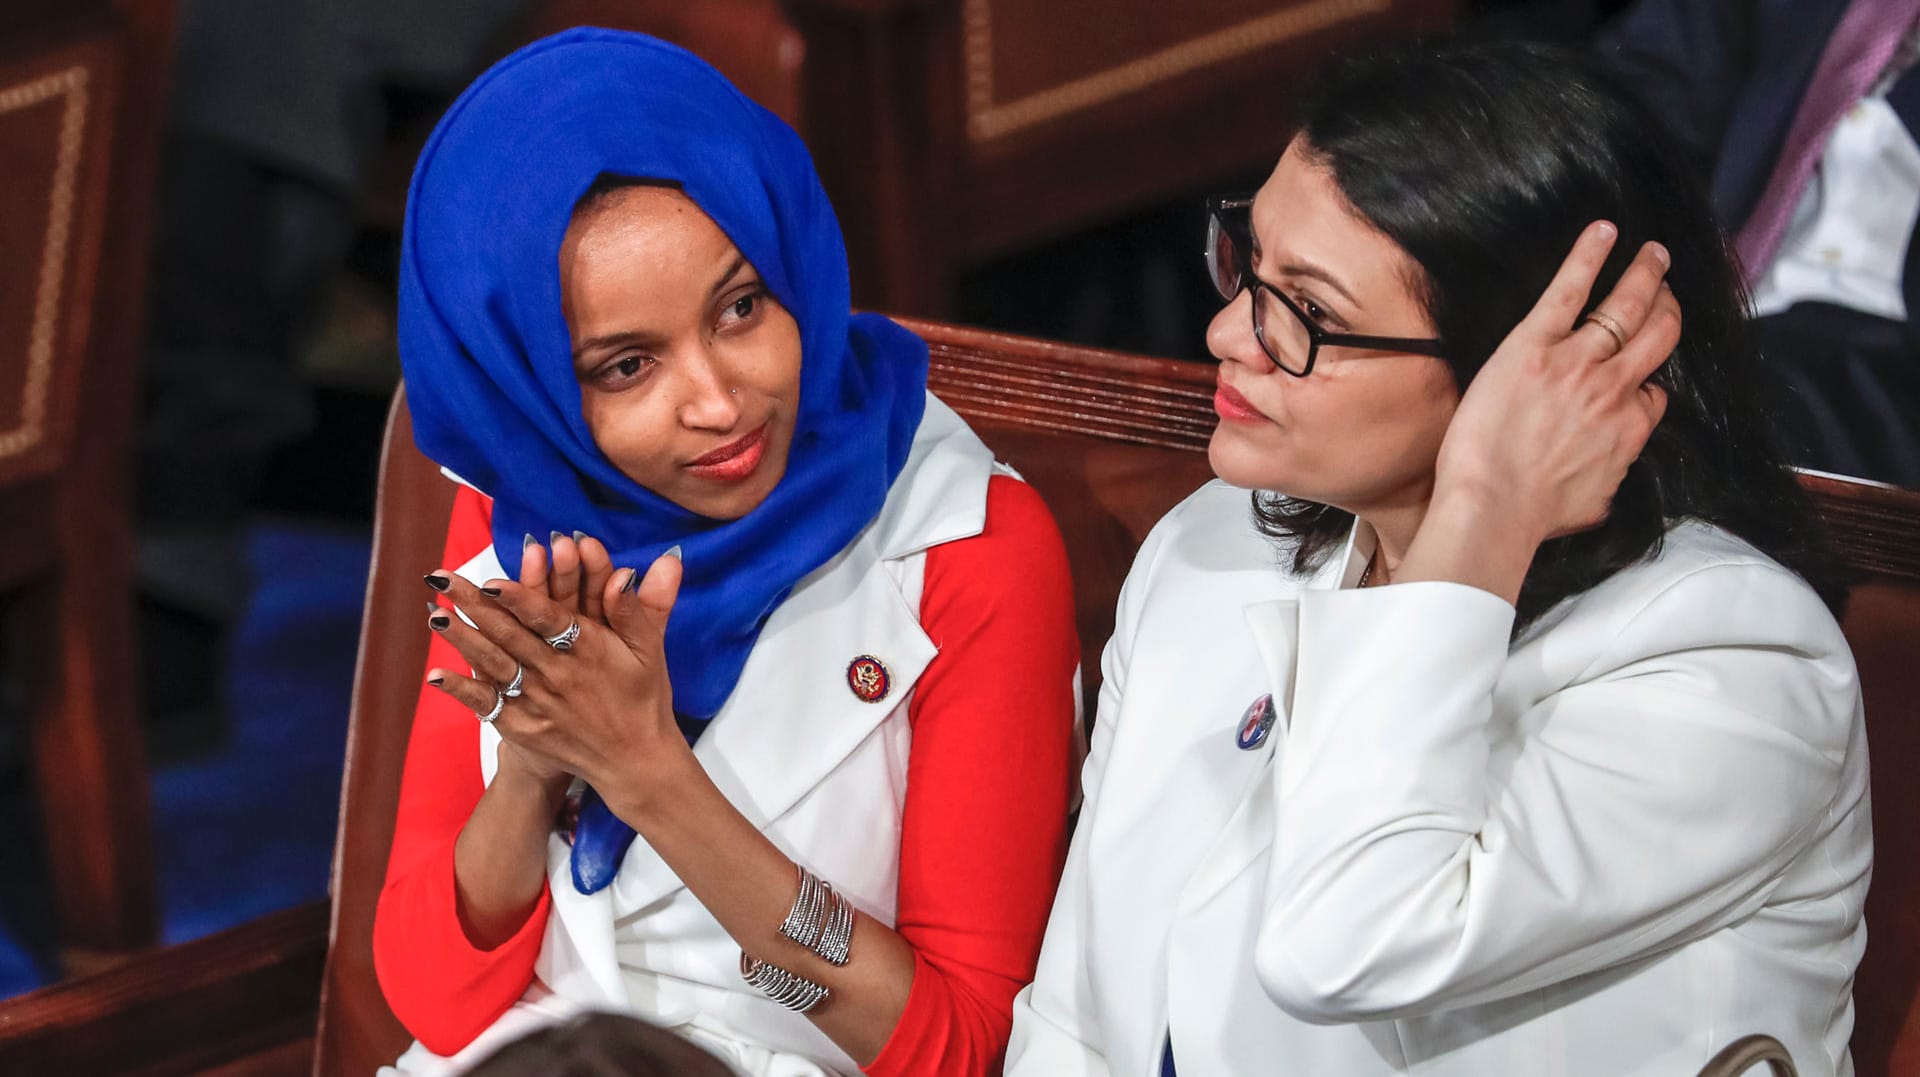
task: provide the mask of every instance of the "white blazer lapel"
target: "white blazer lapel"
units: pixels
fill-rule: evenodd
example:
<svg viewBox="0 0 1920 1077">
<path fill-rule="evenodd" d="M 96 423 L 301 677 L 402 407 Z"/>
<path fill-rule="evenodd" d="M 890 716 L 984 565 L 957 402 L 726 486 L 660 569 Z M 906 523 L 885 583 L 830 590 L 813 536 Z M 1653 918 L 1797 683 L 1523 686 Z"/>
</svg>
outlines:
<svg viewBox="0 0 1920 1077">
<path fill-rule="evenodd" d="M 604 888 L 593 894 L 582 894 L 574 887 L 571 871 L 571 844 L 558 833 L 549 837 L 549 887 L 553 907 L 535 969 L 535 975 L 557 993 L 578 1001 L 608 1004 L 624 1010 L 629 1005 L 616 958 L 612 888 Z"/>
<path fill-rule="evenodd" d="M 1239 803 L 1180 895 L 1179 907 L 1183 912 L 1197 908 L 1239 876 L 1273 844 L 1277 807 L 1271 788 L 1275 753 L 1283 750 L 1290 723 L 1297 648 L 1297 600 L 1283 599 L 1254 603 L 1242 608 L 1247 630 L 1259 654 L 1275 711 L 1274 734 L 1263 748 L 1265 758 L 1258 774 L 1241 792 Z M 1333 558 L 1305 584 L 1308 590 L 1333 589 L 1358 572 L 1353 563 L 1359 550 L 1371 551 L 1371 536 L 1350 536 L 1342 556 Z"/>
<path fill-rule="evenodd" d="M 807 580 L 775 610 L 749 657 L 736 688 L 695 747 L 695 754 L 720 791 L 756 826 L 765 830 L 818 785 L 910 696 L 913 686 L 937 652 L 889 574 L 877 562 L 865 537 Z M 641 837 L 627 853 L 617 881 L 622 907 L 635 908 L 654 903 L 684 885 Z M 872 702 L 863 700 L 849 683 L 849 666 L 858 658 L 876 659 L 886 673 L 886 695 Z"/>
<path fill-rule="evenodd" d="M 1268 788 L 1276 742 L 1283 740 L 1290 714 L 1292 674 L 1292 633 L 1296 601 L 1278 600 L 1253 604 L 1244 610 L 1248 627 L 1265 667 L 1263 678 L 1275 707 L 1274 734 L 1260 750 L 1264 758 L 1255 776 L 1239 792 L 1239 803 L 1180 894 L 1179 907 L 1185 911 L 1204 903 L 1239 874 L 1271 844 L 1274 830 L 1272 798 L 1261 793 Z"/>
</svg>

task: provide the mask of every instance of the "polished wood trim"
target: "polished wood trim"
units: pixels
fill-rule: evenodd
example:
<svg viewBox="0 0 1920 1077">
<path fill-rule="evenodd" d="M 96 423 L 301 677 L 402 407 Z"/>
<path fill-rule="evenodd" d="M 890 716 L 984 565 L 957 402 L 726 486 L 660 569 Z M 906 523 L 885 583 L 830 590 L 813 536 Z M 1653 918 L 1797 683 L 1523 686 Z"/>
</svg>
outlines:
<svg viewBox="0 0 1920 1077">
<path fill-rule="evenodd" d="M 1211 404 L 1216 380 L 1211 365 L 1167 360 L 902 317 L 900 323 L 924 337 L 930 348 L 930 389 L 970 421 L 1079 434 L 1137 444 L 1204 452 L 1217 418 Z"/>
<path fill-rule="evenodd" d="M 1004 103 L 994 100 L 991 0 L 965 0 L 963 14 L 969 138 L 977 143 L 995 140 L 1148 90 L 1165 81 L 1244 57 L 1350 21 L 1383 15 L 1391 11 L 1391 0 L 1308 0 L 1173 44 L 1101 71 Z"/>
<path fill-rule="evenodd" d="M 373 924 L 395 825 L 400 784 L 412 719 L 426 662 L 429 634 L 420 629 L 421 573 L 439 564 L 456 487 L 416 448 L 403 385 L 390 406 L 379 472 L 378 503 L 349 722 L 338 831 L 331 882 L 333 913 L 315 1050 L 318 1073 L 367 1073 L 397 1057 L 411 1039 L 389 1008 L 377 982 L 372 953 Z"/>
<path fill-rule="evenodd" d="M 137 1073 L 151 1077 L 198 1072 L 258 1055 L 275 1057 L 311 1034 L 317 1014 L 321 973 L 327 947 L 328 906 L 320 901 L 271 915 L 208 937 L 137 957 L 111 971 L 62 983 L 0 1003 L 0 1074 Z"/>
<path fill-rule="evenodd" d="M 89 67 L 77 62 L 60 71 L 0 90 L 0 116 L 57 101 L 62 114 L 54 155 L 47 216 L 26 359 L 20 426 L 0 432 L 0 458 L 19 455 L 39 444 L 44 436 L 64 286 L 68 277 L 68 256 L 74 233 L 78 181 L 89 116 Z"/>
<path fill-rule="evenodd" d="M 1848 563 L 1861 572 L 1920 583 L 1920 493 L 1887 485 L 1813 472 L 1801 472 L 1801 485 L 1810 492 L 1828 525 L 1831 542 Z"/>
</svg>

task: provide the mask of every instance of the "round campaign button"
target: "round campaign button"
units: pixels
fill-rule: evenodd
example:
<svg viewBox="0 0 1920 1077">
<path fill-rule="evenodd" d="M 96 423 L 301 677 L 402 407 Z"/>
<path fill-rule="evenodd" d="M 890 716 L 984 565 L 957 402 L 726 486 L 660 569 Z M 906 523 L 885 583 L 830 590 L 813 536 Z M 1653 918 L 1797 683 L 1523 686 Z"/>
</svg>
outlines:
<svg viewBox="0 0 1920 1077">
<path fill-rule="evenodd" d="M 1276 719 L 1276 713 L 1271 694 L 1261 696 L 1250 704 L 1244 713 L 1237 730 L 1237 746 L 1243 750 L 1254 750 L 1264 743 Z"/>
</svg>

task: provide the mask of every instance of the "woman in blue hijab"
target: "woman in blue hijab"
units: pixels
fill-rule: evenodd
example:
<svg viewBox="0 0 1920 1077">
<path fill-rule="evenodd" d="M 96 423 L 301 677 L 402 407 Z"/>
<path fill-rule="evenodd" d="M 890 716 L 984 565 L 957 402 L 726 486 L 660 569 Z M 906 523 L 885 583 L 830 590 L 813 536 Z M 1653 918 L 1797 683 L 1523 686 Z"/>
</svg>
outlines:
<svg viewBox="0 0 1920 1077">
<path fill-rule="evenodd" d="M 1015 991 L 1030 978 L 1063 853 L 1075 715 L 1076 644 L 1064 550 L 1045 508 L 926 387 L 926 346 L 886 318 L 849 315 L 847 264 L 836 221 L 798 136 L 691 54 L 638 34 L 576 29 L 525 48 L 483 75 L 447 113 L 420 158 L 410 192 L 402 269 L 399 337 L 418 443 L 460 484 L 444 569 L 431 573 L 433 656 L 410 740 L 394 845 L 375 929 L 375 965 L 393 1010 L 421 1041 L 395 1064 L 404 1072 L 441 1072 L 533 1027 L 587 1009 L 619 1009 L 672 1028 L 749 1074 L 997 1072 Z"/>
</svg>

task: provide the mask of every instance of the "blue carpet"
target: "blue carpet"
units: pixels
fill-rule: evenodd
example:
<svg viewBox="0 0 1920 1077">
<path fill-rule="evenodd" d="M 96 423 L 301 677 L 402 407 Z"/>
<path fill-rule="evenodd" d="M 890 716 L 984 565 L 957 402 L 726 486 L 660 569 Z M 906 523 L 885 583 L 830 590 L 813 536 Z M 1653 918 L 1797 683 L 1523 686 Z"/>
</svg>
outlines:
<svg viewBox="0 0 1920 1077">
<path fill-rule="evenodd" d="M 165 943 L 191 940 L 273 911 L 325 897 L 333 843 L 350 692 L 371 539 L 365 527 L 308 519 L 278 518 L 259 521 L 249 530 L 247 556 L 257 584 L 231 651 L 227 689 L 232 721 L 227 740 L 215 750 L 157 770 L 153 775 L 154 832 Z M 41 851 L 30 841 L 15 840 L 0 863 L 0 998 L 41 986 L 54 975 L 52 910 Z M 0 835 L 40 834 L 29 793 L 20 781 L 0 789 Z"/>
</svg>

